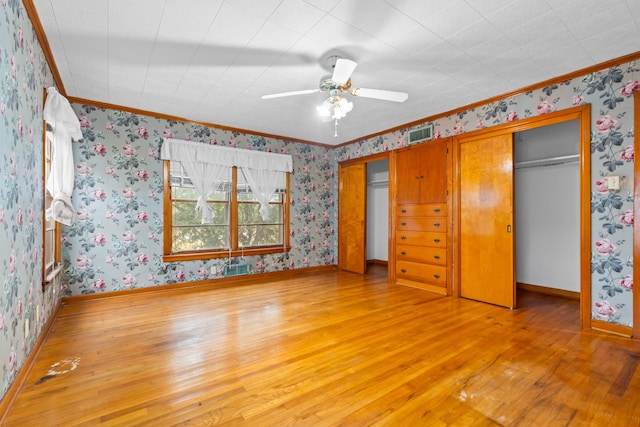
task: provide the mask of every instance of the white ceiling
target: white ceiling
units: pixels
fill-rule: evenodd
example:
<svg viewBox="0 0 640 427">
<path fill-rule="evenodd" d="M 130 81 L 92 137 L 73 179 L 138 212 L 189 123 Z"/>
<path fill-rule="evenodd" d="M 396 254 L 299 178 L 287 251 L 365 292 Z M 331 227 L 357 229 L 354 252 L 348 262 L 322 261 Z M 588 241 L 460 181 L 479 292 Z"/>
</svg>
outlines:
<svg viewBox="0 0 640 427">
<path fill-rule="evenodd" d="M 67 95 L 85 99 L 262 133 L 333 145 L 339 144 L 512 91 L 640 50 L 640 2 L 636 0 L 223 0 L 33 0 Z M 260 95 L 316 88 L 321 77 L 330 72 L 325 57 L 335 53 L 359 63 L 352 77 L 353 86 L 409 92 L 409 100 L 401 103 L 348 96 L 355 106 L 339 124 L 338 137 L 334 137 L 334 124 L 321 121 L 315 109 L 328 95 L 320 93 L 265 100 Z"/>
</svg>

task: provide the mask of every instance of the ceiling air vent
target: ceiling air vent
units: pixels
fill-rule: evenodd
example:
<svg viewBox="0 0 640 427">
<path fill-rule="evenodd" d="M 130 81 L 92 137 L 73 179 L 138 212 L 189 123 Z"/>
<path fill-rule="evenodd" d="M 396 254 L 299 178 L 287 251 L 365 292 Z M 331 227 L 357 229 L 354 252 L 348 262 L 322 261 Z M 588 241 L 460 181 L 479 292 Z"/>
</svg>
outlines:
<svg viewBox="0 0 640 427">
<path fill-rule="evenodd" d="M 433 123 L 423 127 L 409 132 L 409 144 L 411 144 L 429 140 L 433 139 Z"/>
</svg>

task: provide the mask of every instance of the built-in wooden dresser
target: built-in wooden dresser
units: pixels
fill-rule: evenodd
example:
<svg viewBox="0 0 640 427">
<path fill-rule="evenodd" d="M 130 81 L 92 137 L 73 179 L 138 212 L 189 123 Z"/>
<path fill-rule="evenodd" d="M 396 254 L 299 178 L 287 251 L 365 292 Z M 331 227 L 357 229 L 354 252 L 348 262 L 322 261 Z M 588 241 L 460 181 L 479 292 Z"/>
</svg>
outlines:
<svg viewBox="0 0 640 427">
<path fill-rule="evenodd" d="M 395 210 L 394 275 L 396 283 L 420 288 L 444 294 L 449 294 L 451 237 L 449 230 L 449 207 L 450 159 L 449 152 L 450 138 L 421 144 L 400 150 L 395 154 Z"/>
</svg>

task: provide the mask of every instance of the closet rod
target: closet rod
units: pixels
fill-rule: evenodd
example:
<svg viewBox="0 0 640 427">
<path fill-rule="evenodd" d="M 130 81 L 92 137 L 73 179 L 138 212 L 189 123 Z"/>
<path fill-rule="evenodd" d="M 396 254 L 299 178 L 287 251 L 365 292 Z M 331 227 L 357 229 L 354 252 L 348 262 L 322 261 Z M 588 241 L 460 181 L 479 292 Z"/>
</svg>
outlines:
<svg viewBox="0 0 640 427">
<path fill-rule="evenodd" d="M 516 169 L 521 168 L 543 166 L 557 165 L 577 162 L 581 159 L 579 154 L 574 155 L 560 156 L 550 158 L 518 162 L 514 165 Z"/>
</svg>

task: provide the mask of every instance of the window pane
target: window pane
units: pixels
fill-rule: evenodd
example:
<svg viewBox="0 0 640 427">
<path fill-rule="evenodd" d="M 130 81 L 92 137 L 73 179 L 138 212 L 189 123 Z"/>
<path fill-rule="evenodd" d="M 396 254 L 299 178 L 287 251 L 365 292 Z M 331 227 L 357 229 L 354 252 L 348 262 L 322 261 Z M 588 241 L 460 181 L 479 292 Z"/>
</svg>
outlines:
<svg viewBox="0 0 640 427">
<path fill-rule="evenodd" d="M 198 191 L 194 188 L 182 187 L 171 187 L 172 192 L 171 199 L 192 200 L 196 201 L 198 199 L 199 195 Z M 216 191 L 211 193 L 208 197 L 207 201 L 228 201 L 230 196 L 228 192 Z"/>
<path fill-rule="evenodd" d="M 178 252 L 194 250 L 216 249 L 227 248 L 229 240 L 228 237 L 228 226 L 222 225 L 199 225 L 201 226 L 177 227 L 173 227 L 172 246 L 172 252 Z"/>
<path fill-rule="evenodd" d="M 259 212 L 260 205 L 257 203 L 240 203 L 238 206 L 238 222 L 240 225 L 245 224 L 267 224 L 282 223 L 282 204 L 269 204 L 269 217 L 267 221 L 263 221 L 262 217 Z"/>
<path fill-rule="evenodd" d="M 237 197 L 239 202 L 257 202 L 257 200 L 254 195 L 250 192 L 247 192 L 243 193 L 238 193 Z M 279 193 L 275 193 L 270 200 L 271 203 L 281 203 L 283 200 L 283 194 Z"/>
<path fill-rule="evenodd" d="M 270 224 L 266 225 L 257 225 L 243 225 L 239 226 L 239 244 L 243 247 L 279 245 L 283 245 L 282 235 L 283 225 L 274 225 Z"/>
<path fill-rule="evenodd" d="M 172 216 L 173 225 L 177 226 L 192 225 L 201 225 L 202 220 L 202 216 L 201 212 L 195 210 L 196 202 L 172 202 L 173 207 Z M 228 203 L 211 203 L 207 203 L 212 210 L 212 224 L 221 225 L 228 225 Z"/>
<path fill-rule="evenodd" d="M 44 245 L 44 259 L 43 261 L 45 265 L 45 271 L 51 269 L 55 264 L 55 229 L 48 230 L 48 228 L 45 234 Z"/>
</svg>

